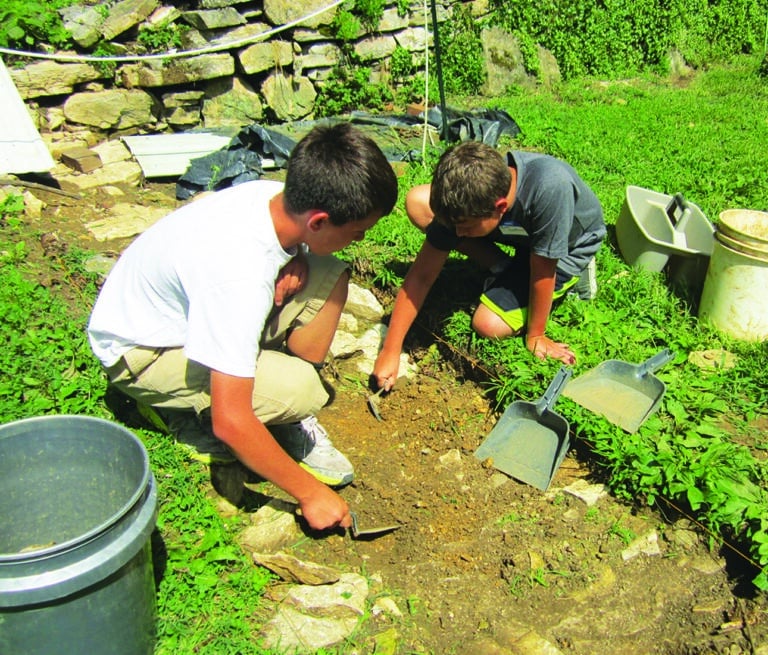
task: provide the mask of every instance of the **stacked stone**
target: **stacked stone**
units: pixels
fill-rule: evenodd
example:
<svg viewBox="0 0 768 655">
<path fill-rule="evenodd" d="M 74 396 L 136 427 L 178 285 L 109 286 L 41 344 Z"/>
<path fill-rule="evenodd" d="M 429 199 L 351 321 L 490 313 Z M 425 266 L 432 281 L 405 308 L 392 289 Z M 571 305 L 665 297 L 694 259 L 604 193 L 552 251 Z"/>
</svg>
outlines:
<svg viewBox="0 0 768 655">
<path fill-rule="evenodd" d="M 113 70 L 93 59 L 78 60 L 78 53 L 64 53 L 72 59 L 33 60 L 25 67 L 11 70 L 14 83 L 34 114 L 41 133 L 77 125 L 113 134 L 247 125 L 257 121 L 282 122 L 313 117 L 318 90 L 341 57 L 341 45 L 330 36 L 330 25 L 340 6 L 323 11 L 333 0 L 304 0 L 301 4 L 287 0 L 198 0 L 196 9 L 186 10 L 160 5 L 158 0 L 118 0 L 105 12 L 93 5 L 73 6 L 61 11 L 64 22 L 79 47 L 79 54 L 89 56 L 97 44 L 108 43 L 118 57 L 131 53 L 132 58 L 119 60 Z M 416 3 L 404 17 L 399 15 L 396 5 L 387 6 L 375 31 L 363 33 L 351 45 L 357 57 L 378 76 L 386 74 L 388 58 L 398 46 L 423 56 L 431 31 L 421 3 Z M 199 54 L 139 59 L 141 46 L 134 40 L 142 27 L 172 24 L 185 25 L 183 51 Z M 447 19 L 450 3 L 439 3 L 438 20 Z"/>
</svg>

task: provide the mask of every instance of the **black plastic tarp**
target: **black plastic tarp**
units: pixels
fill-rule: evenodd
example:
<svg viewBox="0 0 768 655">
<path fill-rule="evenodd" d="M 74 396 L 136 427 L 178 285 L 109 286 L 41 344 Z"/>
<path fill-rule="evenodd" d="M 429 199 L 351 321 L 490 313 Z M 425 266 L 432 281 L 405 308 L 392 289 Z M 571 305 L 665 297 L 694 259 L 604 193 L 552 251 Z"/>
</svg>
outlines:
<svg viewBox="0 0 768 655">
<path fill-rule="evenodd" d="M 346 120 L 370 132 L 390 161 L 417 161 L 421 159 L 421 148 L 415 146 L 416 138 L 425 122 L 439 134 L 446 134 L 449 143 L 470 140 L 481 141 L 495 147 L 503 134 L 514 138 L 520 131 L 519 126 L 507 112 L 497 109 L 486 109 L 466 111 L 445 109 L 446 126 L 440 108 L 435 107 L 417 116 L 376 114 L 355 112 L 344 118 L 325 119 L 321 121 L 304 121 L 286 125 L 273 129 L 254 124 L 242 129 L 225 148 L 205 156 L 192 160 L 188 168 L 177 182 L 176 195 L 178 199 L 186 199 L 202 191 L 219 189 L 262 177 L 264 171 L 262 163 L 269 159 L 277 169 L 284 167 L 292 149 L 304 133 L 320 122 L 331 123 Z M 402 131 L 411 132 L 411 138 L 403 137 Z M 291 136 L 285 130 L 296 135 Z"/>
</svg>

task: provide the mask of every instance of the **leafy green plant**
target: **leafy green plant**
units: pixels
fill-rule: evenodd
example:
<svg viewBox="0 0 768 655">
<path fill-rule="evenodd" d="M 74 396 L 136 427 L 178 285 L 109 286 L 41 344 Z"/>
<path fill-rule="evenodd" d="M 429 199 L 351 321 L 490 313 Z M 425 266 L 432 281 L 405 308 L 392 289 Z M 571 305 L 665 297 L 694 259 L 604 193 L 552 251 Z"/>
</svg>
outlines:
<svg viewBox="0 0 768 655">
<path fill-rule="evenodd" d="M 618 77 L 634 74 L 639 70 L 665 68 L 669 50 L 678 49 L 687 62 L 696 66 L 715 61 L 724 61 L 735 54 L 759 52 L 765 21 L 765 7 L 757 0 L 734 0 L 718 3 L 702 3 L 697 0 L 676 0 L 664 5 L 649 0 L 594 3 L 583 0 L 565 3 L 549 0 L 545 2 L 506 2 L 502 0 L 491 0 L 492 22 L 548 48 L 556 58 L 563 76 L 567 79 L 583 75 L 596 75 Z"/>
<path fill-rule="evenodd" d="M 101 414 L 95 392 L 102 386 L 100 371 L 90 351 L 82 325 L 84 318 L 78 307 L 73 317 L 73 308 L 34 279 L 34 268 L 29 262 L 30 249 L 24 238 L 0 244 L 0 273 L 4 281 L 0 288 L 0 310 L 3 314 L 4 344 L 0 357 L 4 374 L 0 383 L 0 413 L 6 421 L 47 413 L 68 413 Z M 66 285 L 89 294 L 93 289 L 93 279 L 85 278 L 82 269 L 71 272 L 65 269 L 60 273 Z M 9 195 L 0 206 L 7 227 L 14 226 L 11 215 L 20 213 L 23 207 Z"/>
<path fill-rule="evenodd" d="M 385 0 L 355 0 L 353 12 L 360 17 L 363 24 L 369 30 L 374 31 L 383 15 L 385 4 Z"/>
<path fill-rule="evenodd" d="M 612 524 L 608 530 L 608 534 L 619 538 L 625 545 L 629 545 L 636 537 L 635 533 L 630 529 L 623 526 L 617 521 Z"/>
<path fill-rule="evenodd" d="M 164 573 L 158 592 L 158 655 L 185 652 L 219 653 L 224 652 L 264 652 L 257 648 L 258 625 L 254 616 L 264 590 L 274 578 L 268 571 L 254 565 L 233 539 L 234 532 L 219 515 L 203 492 L 206 475 L 205 467 L 189 462 L 171 440 L 165 441 L 157 433 L 141 431 L 140 436 L 152 446 L 149 450 L 153 470 L 158 478 L 164 480 L 158 525 L 167 554 Z"/>
<path fill-rule="evenodd" d="M 20 226 L 21 219 L 24 209 L 24 201 L 23 196 L 12 193 L 3 198 L 0 202 L 0 226 L 6 227 L 17 228 Z"/>
<path fill-rule="evenodd" d="M 71 43 L 71 35 L 64 27 L 58 12 L 59 9 L 75 4 L 76 0 L 5 0 L 0 6 L 0 47 L 18 47 L 24 49 L 45 43 L 60 47 L 68 47 Z"/>
<path fill-rule="evenodd" d="M 533 37 L 529 34 L 524 32 L 516 31 L 515 34 L 518 40 L 519 45 L 523 58 L 523 63 L 525 68 L 528 73 L 538 78 L 541 72 L 541 66 L 538 51 L 538 46 Z"/>
<path fill-rule="evenodd" d="M 142 26 L 138 32 L 137 41 L 151 52 L 166 51 L 175 48 L 181 48 L 184 35 L 190 27 L 172 22 L 167 22 L 156 26 Z"/>
<path fill-rule="evenodd" d="M 413 57 L 411 52 L 398 44 L 389 59 L 390 70 L 393 80 L 399 82 L 412 75 L 414 68 Z"/>
<path fill-rule="evenodd" d="M 353 13 L 345 10 L 341 10 L 335 15 L 331 24 L 331 31 L 335 38 L 344 43 L 352 41 L 358 37 L 362 29 L 360 21 Z"/>
<path fill-rule="evenodd" d="M 391 90 L 381 83 L 372 84 L 370 80 L 371 70 L 367 67 L 360 67 L 338 66 L 332 70 L 320 91 L 315 105 L 317 116 L 330 116 L 342 114 L 354 109 L 365 107 L 373 110 L 382 109 L 386 103 L 391 102 L 394 98 Z"/>
<path fill-rule="evenodd" d="M 472 95 L 477 93 L 486 79 L 485 64 L 482 43 L 480 36 L 481 24 L 472 16 L 470 8 L 462 4 L 453 4 L 452 18 L 441 25 L 439 34 L 442 51 L 441 64 L 446 92 L 461 95 Z"/>
<path fill-rule="evenodd" d="M 116 61 L 105 60 L 97 61 L 93 64 L 105 77 L 113 77 L 117 66 Z M 97 57 L 110 57 L 115 55 L 115 48 L 111 44 L 102 42 L 97 45 L 92 54 Z"/>
</svg>

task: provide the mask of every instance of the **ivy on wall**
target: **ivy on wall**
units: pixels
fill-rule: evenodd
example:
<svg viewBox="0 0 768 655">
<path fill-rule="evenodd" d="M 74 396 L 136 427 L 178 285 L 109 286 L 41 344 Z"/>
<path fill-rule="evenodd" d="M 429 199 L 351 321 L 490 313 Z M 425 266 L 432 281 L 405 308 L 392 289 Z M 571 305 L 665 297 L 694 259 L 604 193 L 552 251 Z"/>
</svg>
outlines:
<svg viewBox="0 0 768 655">
<path fill-rule="evenodd" d="M 759 52 L 764 46 L 767 6 L 765 0 L 730 0 L 719 2 L 704 0 L 670 0 L 660 3 L 654 0 L 524 0 L 515 3 L 504 0 L 489 0 L 492 22 L 509 31 L 540 44 L 551 51 L 558 62 L 561 73 L 565 79 L 586 75 L 614 77 L 632 74 L 647 68 L 665 68 L 669 50 L 677 49 L 688 63 L 695 66 L 726 60 L 735 54 Z"/>
</svg>

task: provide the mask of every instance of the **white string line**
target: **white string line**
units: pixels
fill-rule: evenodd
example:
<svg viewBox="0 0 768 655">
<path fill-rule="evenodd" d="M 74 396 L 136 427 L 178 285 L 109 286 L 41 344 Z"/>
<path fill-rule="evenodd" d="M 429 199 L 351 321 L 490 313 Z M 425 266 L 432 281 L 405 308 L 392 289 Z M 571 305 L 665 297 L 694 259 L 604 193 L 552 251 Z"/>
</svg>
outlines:
<svg viewBox="0 0 768 655">
<path fill-rule="evenodd" d="M 259 34 L 230 42 L 184 51 L 169 51 L 163 54 L 107 56 L 53 54 L 15 50 L 0 47 L 0 53 L 33 58 L 70 62 L 86 62 L 90 61 L 103 62 L 115 62 L 138 61 L 158 59 L 172 59 L 188 57 L 231 49 L 265 39 L 304 22 L 345 2 L 345 0 L 335 0 L 326 6 L 283 25 Z"/>
</svg>

